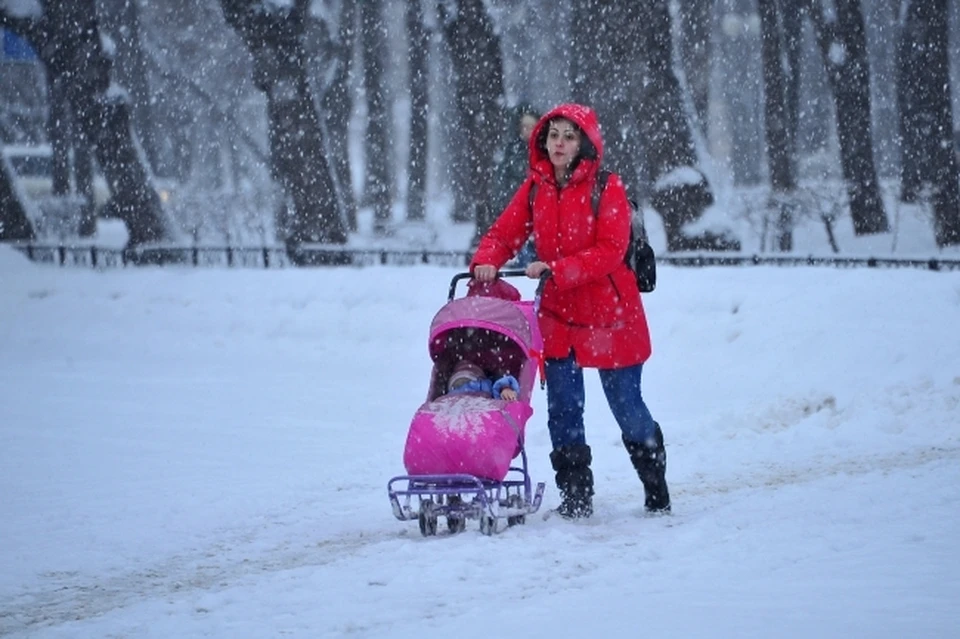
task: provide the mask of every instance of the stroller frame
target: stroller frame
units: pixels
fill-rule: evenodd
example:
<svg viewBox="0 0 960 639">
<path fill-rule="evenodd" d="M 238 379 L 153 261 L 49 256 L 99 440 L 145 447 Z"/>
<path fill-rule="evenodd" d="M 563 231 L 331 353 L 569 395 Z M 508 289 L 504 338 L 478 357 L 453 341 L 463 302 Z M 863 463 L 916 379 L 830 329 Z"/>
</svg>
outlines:
<svg viewBox="0 0 960 639">
<path fill-rule="evenodd" d="M 526 515 L 539 511 L 545 489 L 545 482 L 539 482 L 534 486 L 528 471 L 528 458 L 522 440 L 520 446 L 521 466 L 510 466 L 506 477 L 501 482 L 467 474 L 399 475 L 389 480 L 387 488 L 394 516 L 401 521 L 418 520 L 421 535 L 428 537 L 438 534 L 439 517 L 445 517 L 448 531 L 453 534 L 465 531 L 467 520 L 478 519 L 481 533 L 488 536 L 493 535 L 513 526 L 526 523 Z M 458 282 L 463 279 L 469 279 L 473 276 L 469 272 L 456 274 L 451 281 L 448 302 L 454 299 Z M 540 296 L 549 274 L 549 270 L 541 277 L 534 299 L 534 310 L 539 308 Z M 501 277 L 516 277 L 526 275 L 524 270 L 507 270 L 500 273 Z"/>
<path fill-rule="evenodd" d="M 467 520 L 479 519 L 481 534 L 492 535 L 505 529 L 503 522 L 509 527 L 525 523 L 525 515 L 535 513 L 541 505 L 545 486 L 543 482 L 537 483 L 535 492 L 527 468 L 526 450 L 521 449 L 522 467 L 511 467 L 504 481 L 493 481 L 466 474 L 403 476 L 393 477 L 388 484 L 388 492 L 395 517 L 402 521 L 417 519 L 422 536 L 437 535 L 439 517 L 446 517 L 448 530 L 452 533 L 465 531 Z M 394 488 L 396 483 L 407 481 L 407 488 Z M 419 498 L 419 506 L 415 511 L 412 505 L 414 497 Z"/>
</svg>

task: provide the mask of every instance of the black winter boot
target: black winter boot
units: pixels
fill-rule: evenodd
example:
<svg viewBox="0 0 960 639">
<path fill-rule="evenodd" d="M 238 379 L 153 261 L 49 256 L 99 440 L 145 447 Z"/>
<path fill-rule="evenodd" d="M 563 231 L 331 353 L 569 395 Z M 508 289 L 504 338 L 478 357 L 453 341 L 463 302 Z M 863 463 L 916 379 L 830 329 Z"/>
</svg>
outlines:
<svg viewBox="0 0 960 639">
<path fill-rule="evenodd" d="M 666 455 L 662 431 L 659 425 L 655 421 L 655 439 L 653 447 L 644 442 L 634 442 L 623 439 L 624 444 L 630 456 L 631 461 L 644 487 L 645 495 L 645 507 L 648 512 L 669 512 L 671 508 L 668 486 L 665 478 L 666 462 Z"/>
<path fill-rule="evenodd" d="M 594 479 L 590 465 L 592 461 L 591 448 L 587 445 L 572 445 L 555 450 L 549 455 L 553 467 L 556 472 L 556 483 L 561 495 L 561 503 L 557 510 L 558 514 L 568 519 L 573 519 L 589 517 L 593 514 L 592 498 L 594 493 Z"/>
</svg>

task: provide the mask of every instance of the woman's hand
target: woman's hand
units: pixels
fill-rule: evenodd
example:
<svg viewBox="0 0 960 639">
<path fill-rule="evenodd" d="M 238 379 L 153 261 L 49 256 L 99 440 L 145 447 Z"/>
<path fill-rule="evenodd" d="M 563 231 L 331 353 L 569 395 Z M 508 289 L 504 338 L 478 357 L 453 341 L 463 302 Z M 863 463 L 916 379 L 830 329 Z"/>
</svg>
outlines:
<svg viewBox="0 0 960 639">
<path fill-rule="evenodd" d="M 516 392 L 511 388 L 507 387 L 502 390 L 500 394 L 501 400 L 512 401 L 516 400 L 518 396 Z"/>
<path fill-rule="evenodd" d="M 525 272 L 526 276 L 533 279 L 539 279 L 543 272 L 549 269 L 549 267 L 545 262 L 539 261 L 534 261 L 527 266 Z"/>
<path fill-rule="evenodd" d="M 476 265 L 473 270 L 473 278 L 480 282 L 491 282 L 495 280 L 498 272 L 497 268 L 491 265 Z"/>
</svg>

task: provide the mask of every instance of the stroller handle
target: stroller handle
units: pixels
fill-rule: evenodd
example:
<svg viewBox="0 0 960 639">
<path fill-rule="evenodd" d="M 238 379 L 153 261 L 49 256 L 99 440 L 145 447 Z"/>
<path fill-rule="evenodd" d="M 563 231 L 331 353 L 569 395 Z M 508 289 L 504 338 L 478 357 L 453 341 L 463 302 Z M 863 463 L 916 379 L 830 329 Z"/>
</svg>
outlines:
<svg viewBox="0 0 960 639">
<path fill-rule="evenodd" d="M 462 272 L 454 275 L 451 281 L 448 297 L 448 301 L 452 301 L 455 297 L 458 282 L 465 279 L 472 279 L 473 275 L 469 272 Z M 538 285 L 535 294 L 535 306 L 539 308 L 539 300 L 548 278 L 552 275 L 551 271 L 547 268 L 540 276 Z M 525 277 L 527 273 L 523 269 L 509 269 L 498 272 L 498 277 Z"/>
</svg>

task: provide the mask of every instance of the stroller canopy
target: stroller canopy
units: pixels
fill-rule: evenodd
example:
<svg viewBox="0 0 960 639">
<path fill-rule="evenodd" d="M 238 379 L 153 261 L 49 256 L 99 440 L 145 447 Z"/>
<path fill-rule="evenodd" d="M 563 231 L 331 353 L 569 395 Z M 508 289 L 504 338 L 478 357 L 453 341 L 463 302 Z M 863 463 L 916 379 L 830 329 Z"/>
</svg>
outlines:
<svg viewBox="0 0 960 639">
<path fill-rule="evenodd" d="M 492 297 L 470 296 L 450 301 L 437 312 L 431 324 L 429 338 L 430 355 L 433 360 L 438 362 L 447 347 L 443 335 L 454 328 L 473 328 L 486 329 L 506 336 L 519 345 L 528 354 L 542 351 L 542 340 L 534 313 L 533 302 L 527 301 L 514 302 Z"/>
</svg>

